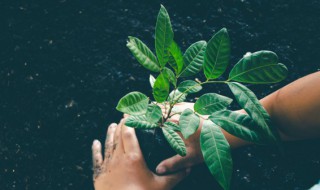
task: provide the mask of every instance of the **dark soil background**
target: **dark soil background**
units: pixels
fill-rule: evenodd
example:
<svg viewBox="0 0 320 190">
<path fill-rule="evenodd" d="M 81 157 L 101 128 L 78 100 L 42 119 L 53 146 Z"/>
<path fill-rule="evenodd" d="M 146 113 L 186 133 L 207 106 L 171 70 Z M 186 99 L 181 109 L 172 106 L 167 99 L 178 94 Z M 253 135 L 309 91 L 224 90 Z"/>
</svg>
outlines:
<svg viewBox="0 0 320 190">
<path fill-rule="evenodd" d="M 135 61 L 125 45 L 128 35 L 137 36 L 150 46 L 154 47 L 154 28 L 157 14 L 161 3 L 166 6 L 171 17 L 175 33 L 175 39 L 184 51 L 192 43 L 199 40 L 209 40 L 214 32 L 223 27 L 228 28 L 232 43 L 232 51 L 231 66 L 246 53 L 264 49 L 276 52 L 281 62 L 288 66 L 290 73 L 288 78 L 280 84 L 268 86 L 249 86 L 257 93 L 258 97 L 262 97 L 288 83 L 307 74 L 317 71 L 320 67 L 320 0 L 306 0 L 249 0 L 168 1 L 80 0 L 76 1 L 66 0 L 39 1 L 33 0 L 26 1 L 2 0 L 0 3 L 0 174 L 0 189 L 11 190 L 92 189 L 91 143 L 95 138 L 104 140 L 107 125 L 112 122 L 117 122 L 122 115 L 114 109 L 118 100 L 128 92 L 135 90 L 151 95 L 148 80 L 149 74 Z M 320 140 L 299 143 L 287 143 L 285 150 L 285 157 L 281 156 L 275 147 L 261 147 L 253 146 L 233 151 L 234 165 L 233 189 L 307 189 L 317 182 L 320 177 Z M 193 184 L 183 189 L 194 189 L 202 178 L 212 181 L 204 167 L 194 169 L 189 181 Z M 211 86 L 207 90 L 229 95 L 227 87 Z M 205 183 L 197 189 L 214 189 L 211 183 Z"/>
</svg>

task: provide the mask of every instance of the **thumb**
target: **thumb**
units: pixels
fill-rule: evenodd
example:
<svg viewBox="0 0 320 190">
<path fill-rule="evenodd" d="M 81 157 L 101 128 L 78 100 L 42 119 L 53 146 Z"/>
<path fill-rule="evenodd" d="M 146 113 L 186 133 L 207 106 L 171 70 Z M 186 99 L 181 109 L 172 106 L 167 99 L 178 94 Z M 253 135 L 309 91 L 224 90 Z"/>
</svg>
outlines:
<svg viewBox="0 0 320 190">
<path fill-rule="evenodd" d="M 179 172 L 172 174 L 161 176 L 157 176 L 160 187 L 164 188 L 165 189 L 171 189 L 181 181 L 187 176 L 190 174 L 191 168 L 187 168 Z"/>
</svg>

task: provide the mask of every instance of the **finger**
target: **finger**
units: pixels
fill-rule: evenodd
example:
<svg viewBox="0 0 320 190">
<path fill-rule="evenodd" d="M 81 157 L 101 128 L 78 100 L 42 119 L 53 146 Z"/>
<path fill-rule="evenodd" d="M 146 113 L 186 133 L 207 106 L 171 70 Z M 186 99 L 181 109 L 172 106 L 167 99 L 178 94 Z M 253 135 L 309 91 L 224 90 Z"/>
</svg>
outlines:
<svg viewBox="0 0 320 190">
<path fill-rule="evenodd" d="M 189 167 L 192 165 L 191 158 L 187 156 L 183 157 L 180 156 L 180 155 L 176 155 L 163 161 L 157 166 L 156 171 L 158 174 L 162 174 L 174 172 L 179 170 L 182 169 Z"/>
<path fill-rule="evenodd" d="M 94 172 L 93 177 L 94 179 L 100 174 L 102 166 L 103 160 L 101 150 L 101 145 L 100 141 L 96 140 L 94 140 L 92 146 L 92 152 L 93 164 L 93 168 Z"/>
<path fill-rule="evenodd" d="M 111 123 L 113 124 L 109 125 L 107 132 L 105 143 L 105 161 L 108 161 L 112 154 L 114 146 L 114 137 L 117 125 L 116 123 Z"/>
<path fill-rule="evenodd" d="M 122 119 L 116 128 L 114 140 L 113 146 L 114 151 L 122 152 L 124 151 L 123 146 L 121 131 L 122 130 L 122 126 L 124 123 L 124 119 Z"/>
<path fill-rule="evenodd" d="M 187 176 L 190 174 L 191 169 L 189 168 L 188 168 L 181 171 L 173 174 L 162 176 L 157 176 L 157 177 L 159 181 L 159 186 L 164 189 L 171 189 L 181 181 Z"/>
<path fill-rule="evenodd" d="M 127 152 L 136 153 L 140 154 L 141 152 L 141 151 L 138 140 L 136 136 L 134 128 L 128 127 L 124 125 L 122 128 L 122 135 L 124 150 L 127 154 Z"/>
<path fill-rule="evenodd" d="M 127 114 L 124 114 L 123 117 L 125 118 L 127 118 L 131 115 Z"/>
<path fill-rule="evenodd" d="M 174 116 L 168 119 L 167 121 L 173 122 L 177 124 L 179 124 L 179 120 L 180 116 L 178 115 L 174 115 Z"/>
</svg>

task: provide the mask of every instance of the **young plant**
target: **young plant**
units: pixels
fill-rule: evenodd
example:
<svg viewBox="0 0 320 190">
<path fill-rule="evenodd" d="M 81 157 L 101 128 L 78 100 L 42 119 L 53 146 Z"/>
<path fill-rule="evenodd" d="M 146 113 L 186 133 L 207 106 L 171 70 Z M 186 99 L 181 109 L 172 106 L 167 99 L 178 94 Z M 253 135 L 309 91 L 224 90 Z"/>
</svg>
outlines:
<svg viewBox="0 0 320 190">
<path fill-rule="evenodd" d="M 229 189 L 233 166 L 230 147 L 220 128 L 222 128 L 231 134 L 248 141 L 260 144 L 279 144 L 280 139 L 267 112 L 259 102 L 255 94 L 239 82 L 253 84 L 267 84 L 282 81 L 287 75 L 287 69 L 283 64 L 279 63 L 277 55 L 270 51 L 258 51 L 243 57 L 232 69 L 227 80 L 222 81 L 217 80 L 225 71 L 229 63 L 230 55 L 230 41 L 227 29 L 223 28 L 219 31 L 208 41 L 199 41 L 193 44 L 183 53 L 175 41 L 169 16 L 165 8 L 161 5 L 156 24 L 155 33 L 155 44 L 156 56 L 142 41 L 134 37 L 129 37 L 127 46 L 139 63 L 147 69 L 158 74 L 156 78 L 150 75 L 150 83 L 153 89 L 153 97 L 155 101 L 151 101 L 147 96 L 139 92 L 132 92 L 121 98 L 116 109 L 131 116 L 126 121 L 127 126 L 141 129 L 160 128 L 171 147 L 181 156 L 186 156 L 186 147 L 184 141 L 197 131 L 202 115 L 209 115 L 208 119 L 204 120 L 200 135 L 201 150 L 206 164 L 214 177 L 225 190 Z M 194 104 L 194 111 L 188 108 L 181 113 L 175 113 L 173 109 L 176 104 L 185 100 L 187 95 L 201 91 L 205 84 L 225 84 L 229 86 L 237 102 L 249 115 L 227 110 L 233 99 L 214 93 L 208 93 L 201 96 Z M 182 78 L 193 76 L 203 70 L 206 80 L 202 82 L 198 80 L 182 80 Z M 170 118 L 176 114 L 180 114 L 179 124 L 170 122 Z M 161 106 L 167 108 L 166 113 L 162 113 Z M 182 137 L 177 133 L 181 133 Z"/>
</svg>

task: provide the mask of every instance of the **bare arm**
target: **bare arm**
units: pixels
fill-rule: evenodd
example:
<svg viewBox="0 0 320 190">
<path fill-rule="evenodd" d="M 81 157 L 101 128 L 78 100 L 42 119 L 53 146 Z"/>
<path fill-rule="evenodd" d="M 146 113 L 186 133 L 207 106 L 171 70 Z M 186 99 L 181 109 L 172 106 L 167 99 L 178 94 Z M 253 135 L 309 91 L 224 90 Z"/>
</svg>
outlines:
<svg viewBox="0 0 320 190">
<path fill-rule="evenodd" d="M 316 72 L 295 81 L 260 100 L 261 103 L 270 115 L 271 118 L 278 130 L 283 141 L 284 140 L 296 140 L 309 138 L 320 137 L 320 72 Z M 157 168 L 157 172 L 162 174 L 163 173 L 175 171 L 179 169 L 203 162 L 203 158 L 200 150 L 199 137 L 201 128 L 200 124 L 199 130 L 186 141 L 187 151 L 187 157 L 181 157 L 177 155 L 160 163 Z M 250 142 L 245 141 L 222 130 L 229 143 L 232 148 L 235 148 L 250 144 Z M 191 107 L 194 104 L 188 103 L 180 106 Z M 238 111 L 246 113 L 243 109 Z"/>
<path fill-rule="evenodd" d="M 271 117 L 274 123 L 275 123 L 282 135 L 284 140 L 295 140 L 309 138 L 320 137 L 320 72 L 316 72 L 297 80 L 292 83 L 273 93 L 261 100 L 261 103 L 265 106 Z"/>
</svg>

